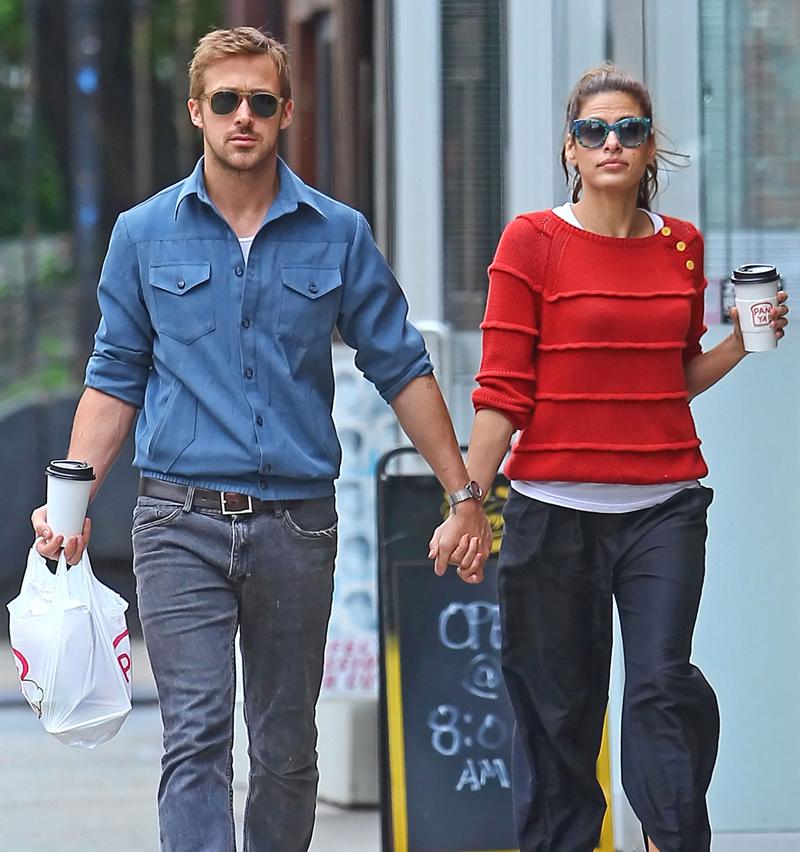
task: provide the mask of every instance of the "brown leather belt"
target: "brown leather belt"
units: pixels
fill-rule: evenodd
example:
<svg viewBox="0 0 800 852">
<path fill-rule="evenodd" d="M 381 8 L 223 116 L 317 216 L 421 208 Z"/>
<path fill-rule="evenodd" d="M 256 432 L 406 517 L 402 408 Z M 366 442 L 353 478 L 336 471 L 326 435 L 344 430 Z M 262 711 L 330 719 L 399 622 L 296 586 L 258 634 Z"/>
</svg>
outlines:
<svg viewBox="0 0 800 852">
<path fill-rule="evenodd" d="M 234 515 L 270 512 L 295 506 L 302 501 L 296 500 L 284 500 L 278 501 L 258 499 L 242 493 L 229 491 L 223 492 L 200 488 L 195 488 L 191 507 L 215 510 L 224 515 Z M 176 503 L 185 504 L 189 489 L 187 486 L 146 477 L 142 477 L 139 482 L 139 495 L 157 498 Z"/>
</svg>

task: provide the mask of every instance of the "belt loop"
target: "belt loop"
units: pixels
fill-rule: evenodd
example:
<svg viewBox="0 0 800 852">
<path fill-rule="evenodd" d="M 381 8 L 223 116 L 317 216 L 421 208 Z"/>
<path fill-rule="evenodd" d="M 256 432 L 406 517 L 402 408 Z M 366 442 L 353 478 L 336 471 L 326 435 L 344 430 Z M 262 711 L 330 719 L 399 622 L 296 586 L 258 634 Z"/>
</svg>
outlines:
<svg viewBox="0 0 800 852">
<path fill-rule="evenodd" d="M 273 509 L 275 518 L 279 518 L 283 515 L 283 510 L 281 502 L 276 499 L 273 503 Z"/>
<path fill-rule="evenodd" d="M 191 512 L 195 491 L 195 486 L 190 484 L 187 488 L 186 499 L 185 499 L 182 511 L 185 513 Z"/>
</svg>

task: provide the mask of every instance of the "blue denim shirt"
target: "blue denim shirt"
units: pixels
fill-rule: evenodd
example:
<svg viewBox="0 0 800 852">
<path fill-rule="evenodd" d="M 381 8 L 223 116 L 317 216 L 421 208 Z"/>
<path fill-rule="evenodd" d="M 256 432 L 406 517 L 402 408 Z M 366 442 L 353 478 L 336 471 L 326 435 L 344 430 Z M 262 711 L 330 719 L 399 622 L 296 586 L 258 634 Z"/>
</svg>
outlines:
<svg viewBox="0 0 800 852">
<path fill-rule="evenodd" d="M 190 176 L 119 216 L 113 231 L 97 291 L 102 316 L 86 373 L 85 384 L 140 408 L 134 463 L 145 476 L 221 490 L 235 490 L 268 500 L 330 496 L 342 457 L 331 414 L 334 388 L 330 340 L 334 327 L 356 352 L 356 364 L 388 402 L 412 379 L 433 371 L 422 337 L 407 319 L 407 303 L 360 213 L 308 187 L 279 160 L 279 191 L 258 231 L 246 265 L 237 237 L 212 203 L 204 187 L 202 158 Z"/>
</svg>

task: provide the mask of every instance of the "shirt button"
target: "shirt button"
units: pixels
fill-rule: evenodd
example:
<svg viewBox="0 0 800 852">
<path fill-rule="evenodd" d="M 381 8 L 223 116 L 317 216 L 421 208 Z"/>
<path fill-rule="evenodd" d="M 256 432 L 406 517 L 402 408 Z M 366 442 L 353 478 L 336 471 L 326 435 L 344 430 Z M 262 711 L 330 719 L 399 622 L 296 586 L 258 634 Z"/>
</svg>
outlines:
<svg viewBox="0 0 800 852">
<path fill-rule="evenodd" d="M 183 280 L 179 280 L 177 283 L 177 287 L 179 290 L 183 290 L 186 286 L 186 282 Z"/>
<path fill-rule="evenodd" d="M 258 415 L 255 420 L 257 426 L 261 427 L 262 425 L 263 427 L 263 417 L 259 415 Z"/>
<path fill-rule="evenodd" d="M 666 226 L 664 226 L 661 230 L 660 232 L 663 236 L 668 237 L 672 234 L 672 231 L 670 227 Z"/>
<path fill-rule="evenodd" d="M 235 271 L 235 275 L 238 277 L 242 277 L 244 273 L 244 268 L 241 266 L 237 266 L 234 271 Z"/>
<path fill-rule="evenodd" d="M 687 260 L 686 263 L 686 268 L 690 271 L 694 270 L 695 266 L 695 262 L 691 260 Z"/>
<path fill-rule="evenodd" d="M 269 464 L 265 464 L 264 466 L 263 464 L 262 472 L 268 474 L 271 470 L 271 465 Z"/>
<path fill-rule="evenodd" d="M 319 288 L 318 287 L 315 282 L 311 282 L 309 285 L 308 289 L 310 293 L 315 294 L 317 293 Z"/>
<path fill-rule="evenodd" d="M 265 479 L 261 479 L 258 484 L 260 489 L 266 489 L 267 487 L 267 482 Z"/>
<path fill-rule="evenodd" d="M 246 329 L 250 327 L 250 322 L 249 318 L 243 318 L 241 322 L 242 327 Z"/>
<path fill-rule="evenodd" d="M 246 379 L 251 379 L 253 376 L 253 369 L 249 367 L 247 367 L 244 371 L 244 375 Z"/>
<path fill-rule="evenodd" d="M 676 245 L 676 249 L 680 252 L 682 252 L 686 250 L 687 246 L 685 242 L 683 241 L 679 241 Z"/>
</svg>

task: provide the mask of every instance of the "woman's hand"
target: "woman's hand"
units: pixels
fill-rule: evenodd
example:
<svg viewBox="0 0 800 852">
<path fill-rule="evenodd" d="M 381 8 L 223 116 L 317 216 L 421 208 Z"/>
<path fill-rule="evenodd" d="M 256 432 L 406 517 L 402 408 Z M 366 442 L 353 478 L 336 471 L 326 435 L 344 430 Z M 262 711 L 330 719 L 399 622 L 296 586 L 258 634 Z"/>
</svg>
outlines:
<svg viewBox="0 0 800 852">
<path fill-rule="evenodd" d="M 785 335 L 785 329 L 788 323 L 787 315 L 789 311 L 789 307 L 785 304 L 788 298 L 788 294 L 784 291 L 779 291 L 777 296 L 778 300 L 778 306 L 772 309 L 770 326 L 775 330 L 775 335 L 778 341 Z M 733 335 L 740 348 L 744 352 L 744 345 L 739 318 L 738 309 L 734 307 L 729 310 L 729 316 L 733 319 L 734 323 Z"/>
<path fill-rule="evenodd" d="M 493 536 L 488 519 L 484 514 L 479 537 L 468 533 L 462 534 L 455 514 L 451 514 L 434 532 L 429 545 L 429 558 L 435 560 L 434 570 L 439 575 L 444 575 L 449 563 L 457 566 L 457 574 L 462 580 L 471 584 L 481 582 L 483 578 L 483 565 L 491 552 Z"/>
</svg>

